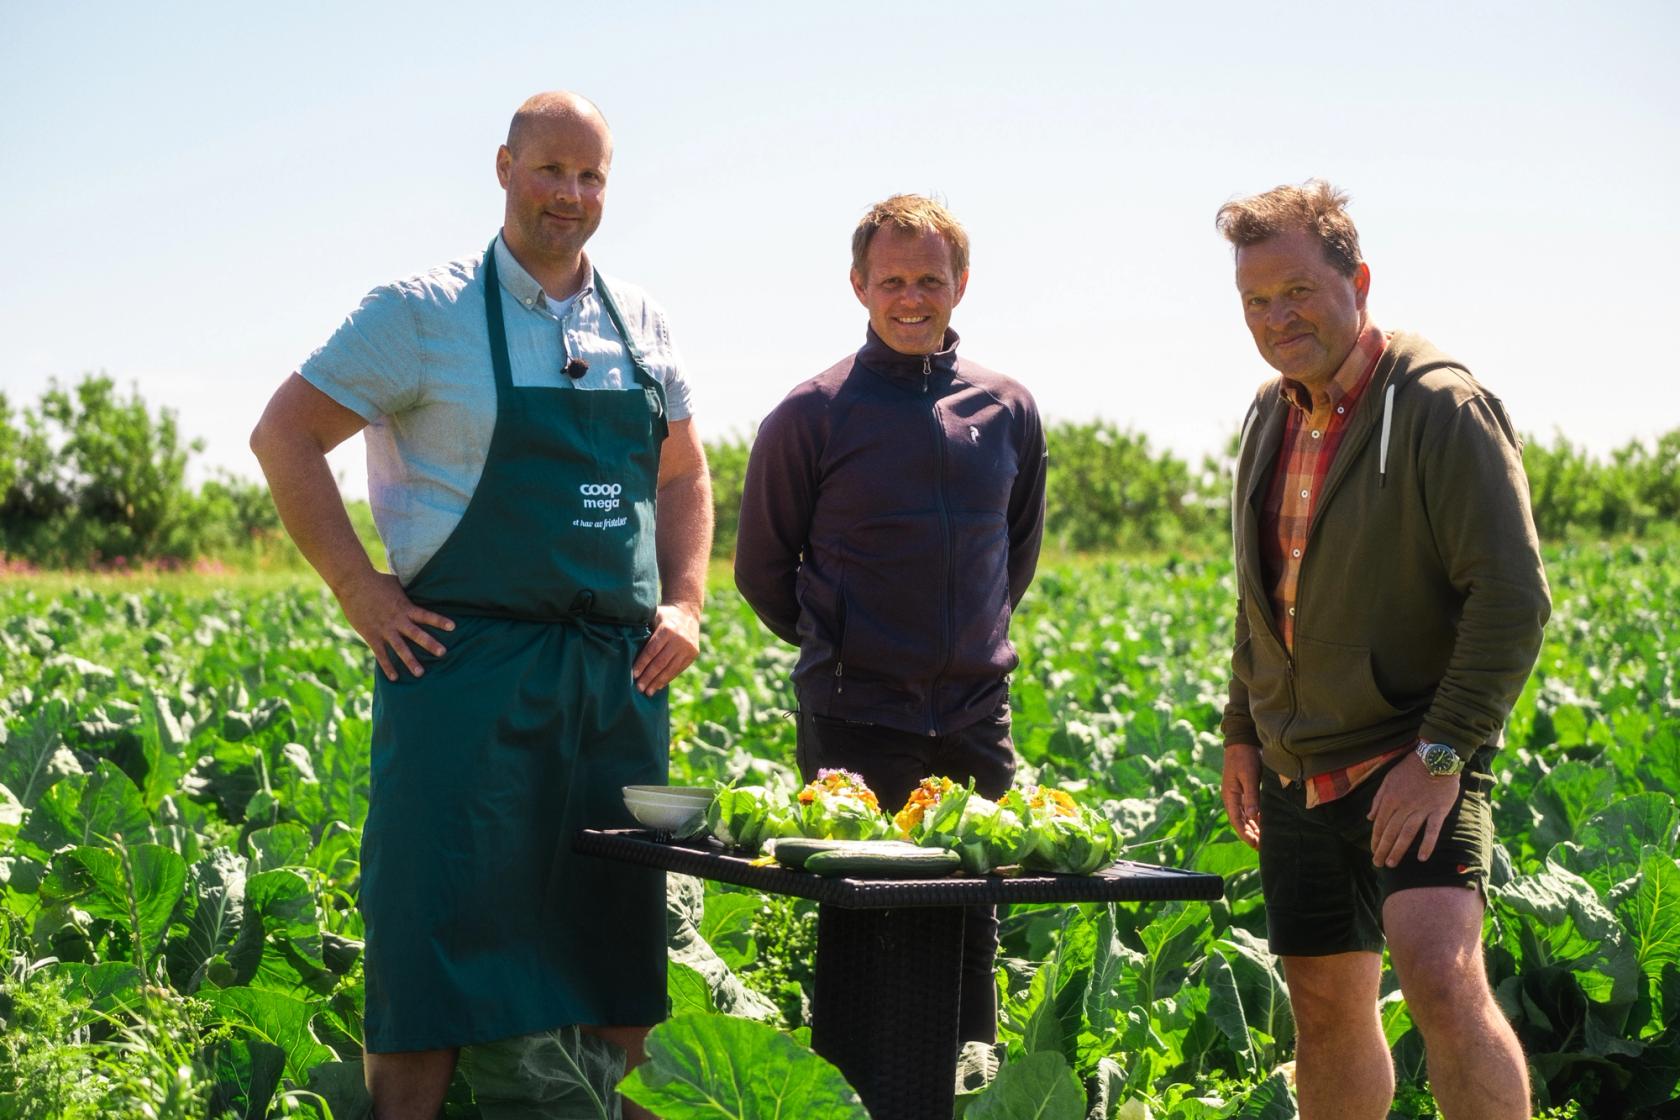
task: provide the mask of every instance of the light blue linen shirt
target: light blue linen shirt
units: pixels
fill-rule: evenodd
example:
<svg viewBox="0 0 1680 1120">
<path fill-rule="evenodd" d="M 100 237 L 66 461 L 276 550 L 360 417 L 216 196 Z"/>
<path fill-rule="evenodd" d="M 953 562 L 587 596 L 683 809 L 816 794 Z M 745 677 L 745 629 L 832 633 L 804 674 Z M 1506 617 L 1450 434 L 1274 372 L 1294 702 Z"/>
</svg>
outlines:
<svg viewBox="0 0 1680 1120">
<path fill-rule="evenodd" d="M 496 397 L 484 310 L 481 253 L 373 290 L 326 343 L 305 361 L 298 373 L 312 385 L 368 422 L 365 432 L 370 506 L 394 573 L 406 583 L 413 578 L 459 523 L 482 472 L 494 429 Z M 586 390 L 624 389 L 635 385 L 630 357 L 593 283 L 556 307 L 498 237 L 495 243 L 513 384 Z M 651 376 L 664 384 L 670 420 L 691 417 L 690 391 L 682 360 L 672 342 L 664 313 L 639 287 L 610 277 L 606 280 L 629 331 L 635 336 Z M 572 357 L 588 362 L 586 375 L 576 381 L 561 371 Z"/>
</svg>

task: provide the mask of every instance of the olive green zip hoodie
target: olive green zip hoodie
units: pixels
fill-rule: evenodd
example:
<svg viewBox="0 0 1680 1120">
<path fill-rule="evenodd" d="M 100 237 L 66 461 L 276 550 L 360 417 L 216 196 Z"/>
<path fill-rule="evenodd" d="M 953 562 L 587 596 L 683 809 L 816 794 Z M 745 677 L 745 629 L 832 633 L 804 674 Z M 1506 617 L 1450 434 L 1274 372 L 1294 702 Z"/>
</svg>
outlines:
<svg viewBox="0 0 1680 1120">
<path fill-rule="evenodd" d="M 1260 559 L 1261 503 L 1282 443 L 1287 409 L 1276 378 L 1260 388 L 1244 425 L 1233 494 L 1233 533 L 1239 594 L 1228 701 L 1221 725 L 1226 744 L 1258 744 L 1266 766 L 1292 779 L 1337 770 L 1401 745 L 1413 736 L 1449 744 L 1465 758 L 1483 745 L 1499 745 L 1504 722 L 1537 657 L 1550 599 L 1531 514 L 1519 440 L 1502 405 L 1463 368 L 1415 335 L 1393 335 L 1343 437 L 1312 519 L 1297 591 L 1294 654 L 1287 653 L 1275 622 Z"/>
</svg>

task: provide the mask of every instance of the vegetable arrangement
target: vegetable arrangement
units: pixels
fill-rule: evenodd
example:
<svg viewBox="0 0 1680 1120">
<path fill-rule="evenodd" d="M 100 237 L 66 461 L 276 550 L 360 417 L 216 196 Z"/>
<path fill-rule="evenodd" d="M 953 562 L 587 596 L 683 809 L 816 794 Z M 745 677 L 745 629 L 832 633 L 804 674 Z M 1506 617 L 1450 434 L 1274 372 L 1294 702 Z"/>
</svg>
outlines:
<svg viewBox="0 0 1680 1120">
<path fill-rule="evenodd" d="M 803 869 L 814 848 L 792 837 L 818 841 L 848 841 L 849 866 L 887 873 L 895 857 L 907 875 L 924 875 L 940 867 L 976 876 L 1014 867 L 1086 876 L 1113 862 L 1119 854 L 1119 834 L 1111 821 L 1078 803 L 1065 790 L 1041 786 L 1009 791 L 1000 803 L 942 776 L 924 778 L 895 816 L 885 817 L 877 798 L 860 776 L 844 769 L 824 769 L 794 796 L 791 803 L 761 787 L 721 787 L 706 820 L 711 835 L 730 848 L 755 854 L 768 842 L 780 862 Z M 916 849 L 950 852 L 956 858 L 950 862 L 917 854 Z M 810 867 L 818 872 L 843 866 L 839 859 L 827 859 Z M 879 862 L 871 865 L 863 857 L 873 854 Z"/>
</svg>

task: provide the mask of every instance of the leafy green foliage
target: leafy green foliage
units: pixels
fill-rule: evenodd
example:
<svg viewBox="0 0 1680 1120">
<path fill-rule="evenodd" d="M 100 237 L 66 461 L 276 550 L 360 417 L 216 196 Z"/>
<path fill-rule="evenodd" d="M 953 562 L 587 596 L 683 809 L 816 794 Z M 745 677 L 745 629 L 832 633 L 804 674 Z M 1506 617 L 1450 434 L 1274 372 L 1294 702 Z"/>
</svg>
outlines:
<svg viewBox="0 0 1680 1120">
<path fill-rule="evenodd" d="M 1063 1057 L 1055 1052 L 1037 1051 L 1002 1067 L 990 1087 L 965 1113 L 966 1120 L 1082 1120 L 1085 1115 L 1085 1095 L 1079 1082 Z"/>
<path fill-rule="evenodd" d="M 800 1117 L 806 1120 L 869 1120 L 859 1100 L 837 1069 L 774 1028 L 740 1018 L 689 1015 L 676 1017 L 653 1029 L 647 1042 L 648 1062 L 634 1070 L 622 1085 L 623 1094 L 667 1120 L 774 1120 L 781 1117 Z"/>
<path fill-rule="evenodd" d="M 368 782 L 371 663 L 326 593 L 315 590 L 174 590 L 137 584 L 48 594 L 26 579 L 0 586 L 0 945 L 0 1115 L 193 1115 L 359 1114 L 363 928 L 355 904 Z M 1291 1116 L 1292 1024 L 1278 967 L 1267 951 L 1254 853 L 1231 838 L 1218 798 L 1219 739 L 1233 585 L 1225 562 L 1107 560 L 1069 562 L 1043 571 L 1013 624 L 1023 663 L 1011 682 L 1020 784 L 1059 785 L 1115 823 L 1127 858 L 1214 871 L 1227 877 L 1223 901 L 1094 907 L 1021 906 L 1001 915 L 1001 1049 L 971 1056 L 961 1107 L 970 1115 L 1012 1115 L 1018 1087 L 1032 1085 L 1035 1106 L 1075 1093 L 1082 1115 L 1165 1120 Z M 1680 1089 L 1680 729 L 1672 602 L 1680 600 L 1680 546 L 1655 542 L 1568 548 L 1548 558 L 1556 605 L 1539 666 L 1514 710 L 1496 767 L 1497 856 L 1486 935 L 1489 975 L 1528 1052 L 1542 1114 L 1655 1120 Z M 672 876 L 669 992 L 677 1011 L 664 1064 L 632 1079 L 664 1116 L 723 1073 L 788 1077 L 764 1091 L 828 1093 L 839 1115 L 859 1115 L 797 1034 L 810 1021 L 815 905 Z M 800 787 L 793 768 L 792 658 L 730 593 L 710 600 L 701 661 L 673 685 L 673 783 L 758 785 L 784 800 Z M 1398 1115 L 1432 1116 L 1417 1031 L 1389 973 L 1380 1015 L 1401 1075 Z M 538 1046 L 518 1058 L 550 1075 L 561 1054 Z M 465 1081 L 447 1106 L 453 1120 L 478 1113 Z"/>
</svg>

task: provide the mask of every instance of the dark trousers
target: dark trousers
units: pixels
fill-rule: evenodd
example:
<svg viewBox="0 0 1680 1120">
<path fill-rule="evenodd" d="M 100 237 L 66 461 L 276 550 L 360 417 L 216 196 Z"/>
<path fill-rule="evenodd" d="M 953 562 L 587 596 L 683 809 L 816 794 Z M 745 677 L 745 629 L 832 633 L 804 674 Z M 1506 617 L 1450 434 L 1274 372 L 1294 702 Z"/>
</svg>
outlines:
<svg viewBox="0 0 1680 1120">
<path fill-rule="evenodd" d="M 800 712 L 797 727 L 797 765 L 807 782 L 824 768 L 844 768 L 858 773 L 875 793 L 883 810 L 892 815 L 902 808 L 923 777 L 945 776 L 964 786 L 972 778 L 979 794 L 996 800 L 1012 785 L 1016 764 L 1010 733 L 1009 709 L 1005 701 L 998 718 L 988 718 L 952 734 L 931 736 Z M 961 1041 L 995 1042 L 997 1012 L 994 967 L 998 943 L 998 924 L 994 906 L 966 908 L 961 978 L 959 1031 Z"/>
</svg>

